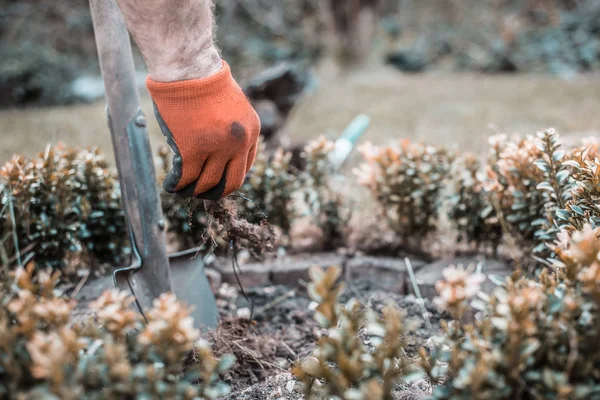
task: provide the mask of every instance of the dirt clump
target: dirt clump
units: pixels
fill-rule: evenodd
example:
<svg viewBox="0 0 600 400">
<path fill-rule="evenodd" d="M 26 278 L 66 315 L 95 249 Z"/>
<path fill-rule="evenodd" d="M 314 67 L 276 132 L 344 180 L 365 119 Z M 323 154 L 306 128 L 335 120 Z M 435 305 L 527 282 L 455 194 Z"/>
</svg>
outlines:
<svg viewBox="0 0 600 400">
<path fill-rule="evenodd" d="M 237 206 L 233 200 L 229 199 L 222 199 L 217 201 L 205 200 L 204 205 L 205 209 L 209 216 L 209 234 L 215 224 L 219 227 L 216 231 L 221 232 L 225 231 L 229 240 L 239 240 L 241 245 L 249 250 L 253 254 L 266 254 L 274 252 L 274 245 L 276 237 L 274 229 L 264 218 L 258 225 L 252 224 L 245 220 L 238 217 Z"/>
</svg>

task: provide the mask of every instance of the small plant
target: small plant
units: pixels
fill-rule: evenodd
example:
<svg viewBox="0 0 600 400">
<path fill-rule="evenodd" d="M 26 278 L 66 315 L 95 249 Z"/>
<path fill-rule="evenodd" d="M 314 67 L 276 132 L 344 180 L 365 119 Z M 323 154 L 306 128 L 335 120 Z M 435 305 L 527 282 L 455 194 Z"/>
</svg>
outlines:
<svg viewBox="0 0 600 400">
<path fill-rule="evenodd" d="M 77 180 L 80 184 L 75 191 L 81 200 L 81 222 L 77 236 L 83 247 L 92 256 L 93 260 L 102 263 L 108 263 L 112 265 L 122 265 L 126 262 L 130 252 L 127 234 L 127 227 L 121 200 L 121 194 L 118 178 L 113 168 L 110 167 L 106 159 L 99 149 L 78 151 L 74 164 L 77 169 Z"/>
<path fill-rule="evenodd" d="M 3 166 L 1 173 L 1 184 L 3 212 L 0 216 L 5 255 L 4 265 L 18 265 L 25 260 L 33 258 L 41 268 L 49 267 L 60 270 L 67 276 L 75 272 L 70 260 L 82 255 L 91 257 L 93 266 L 99 263 L 121 263 L 129 252 L 123 212 L 120 203 L 120 192 L 115 173 L 110 169 L 105 159 L 97 149 L 77 150 L 58 145 L 50 147 L 31 161 L 22 156 L 15 156 Z"/>
<path fill-rule="evenodd" d="M 452 179 L 452 192 L 448 200 L 449 204 L 448 216 L 457 229 L 459 240 L 468 243 L 473 243 L 478 248 L 497 250 L 502 238 L 502 228 L 488 194 L 485 190 L 485 183 L 482 175 L 483 167 L 480 161 L 473 155 L 467 154 L 457 158 L 453 164 L 451 175 Z"/>
<path fill-rule="evenodd" d="M 349 218 L 348 212 L 344 207 L 344 203 L 341 194 L 332 187 L 333 183 L 332 178 L 335 171 L 330 159 L 330 153 L 334 150 L 335 143 L 322 136 L 310 142 L 305 146 L 302 156 L 305 162 L 305 169 L 297 176 L 302 186 L 303 199 L 306 209 L 303 214 L 308 217 L 323 234 L 319 235 L 324 239 L 323 250 L 331 250 L 335 249 L 344 243 L 346 233 L 344 228 Z"/>
<path fill-rule="evenodd" d="M 249 251 L 255 258 L 259 258 L 269 253 L 273 253 L 276 236 L 273 227 L 264 219 L 258 224 L 252 224 L 244 219 L 238 217 L 237 204 L 232 200 L 228 198 L 224 198 L 217 201 L 204 200 L 204 207 L 209 217 L 208 229 L 207 233 L 212 237 L 224 238 L 229 243 L 238 243 Z"/>
<path fill-rule="evenodd" d="M 390 305 L 385 307 L 381 316 L 370 310 L 365 310 L 354 298 L 345 305 L 338 304 L 338 298 L 345 287 L 338 280 L 341 274 L 341 269 L 333 267 L 325 271 L 318 267 L 310 269 L 311 281 L 308 287 L 309 296 L 318 304 L 315 317 L 318 323 L 327 331 L 319 340 L 311 355 L 305 358 L 294 367 L 292 372 L 304 385 L 305 398 L 310 399 L 335 398 L 344 400 L 359 399 L 392 399 L 392 393 L 395 386 L 411 369 L 403 349 L 406 345 L 402 335 L 410 327 L 404 322 L 405 316 L 401 311 Z"/>
<path fill-rule="evenodd" d="M 487 168 L 487 174 L 486 189 L 490 192 L 491 200 L 500 218 L 504 218 L 510 230 L 507 234 L 514 235 L 524 248 L 535 246 L 534 234 L 538 228 L 533 222 L 545 217 L 545 198 L 543 192 L 536 187 L 545 180 L 544 172 L 535 165 L 535 161 L 544 157 L 533 136 L 522 138 L 516 136 L 509 139 L 506 135 L 497 135 L 490 138 L 491 154 Z"/>
<path fill-rule="evenodd" d="M 227 393 L 228 387 L 218 379 L 218 375 L 234 362 L 229 356 L 218 360 L 214 358 L 206 342 L 199 340 L 199 332 L 193 328 L 189 310 L 178 303 L 172 294 L 165 294 L 155 301 L 154 305 L 147 313 L 148 323 L 144 324 L 139 315 L 129 308 L 134 298 L 116 290 L 108 291 L 89 305 L 96 314 L 96 321 L 72 324 L 69 319 L 76 302 L 55 296 L 54 289 L 59 274 L 42 271 L 34 275 L 35 267 L 30 263 L 26 269 L 18 268 L 15 273 L 15 281 L 10 293 L 3 298 L 0 314 L 0 393 L 3 398 L 176 398 L 189 399 L 198 398 L 215 399 Z M 194 362 L 185 368 L 183 362 L 193 350 Z"/>
<path fill-rule="evenodd" d="M 470 304 L 483 312 L 471 323 L 466 323 L 460 319 L 475 293 L 471 289 L 468 296 L 463 288 L 470 287 L 468 275 L 460 274 L 460 279 L 449 279 L 437 285 L 441 295 L 437 302 L 450 312 L 455 320 L 442 326 L 446 334 L 443 343 L 432 352 L 431 358 L 424 360 L 423 364 L 432 381 L 441 383 L 434 391 L 434 399 L 594 399 L 600 395 L 600 352 L 596 341 L 600 333 L 600 231 L 587 226 L 581 231 L 575 232 L 571 238 L 564 238 L 552 248 L 559 258 L 551 273 L 547 268 L 535 280 L 522 277 L 518 271 L 510 277 L 489 296 L 481 292 Z"/>
<path fill-rule="evenodd" d="M 290 160 L 292 154 L 279 148 L 270 156 L 265 152 L 265 143 L 261 140 L 255 162 L 245 182 L 240 191 L 247 199 L 241 198 L 239 202 L 239 214 L 245 217 L 249 222 L 257 223 L 264 219 L 263 211 L 268 217 L 269 223 L 281 229 L 283 234 L 289 234 L 294 214 L 292 206 L 293 195 L 299 183 L 291 172 Z"/>
<path fill-rule="evenodd" d="M 533 251 L 539 253 L 547 252 L 547 243 L 554 240 L 559 229 L 559 225 L 555 216 L 558 210 L 564 209 L 567 202 L 571 196 L 571 191 L 572 183 L 570 177 L 570 170 L 568 166 L 564 161 L 565 153 L 559 142 L 559 136 L 554 129 L 548 129 L 538 133 L 537 147 L 542 153 L 542 157 L 534 162 L 537 167 L 543 172 L 544 180 L 537 185 L 536 189 L 542 191 L 545 202 L 545 211 L 544 216 L 532 222 L 532 226 L 538 226 L 539 228 L 535 233 L 535 237 L 540 243 L 535 247 Z"/>
<path fill-rule="evenodd" d="M 561 222 L 561 227 L 570 231 L 582 229 L 586 223 L 594 227 L 600 226 L 600 160 L 597 155 L 592 157 L 595 152 L 593 147 L 588 147 L 584 150 L 577 151 L 572 158 L 564 163 L 573 169 L 572 177 L 574 182 L 571 186 L 570 197 L 565 206 L 556 212 L 556 217 Z"/>
<path fill-rule="evenodd" d="M 53 149 L 49 148 L 32 161 L 22 156 L 14 156 L 2 169 L 2 205 L 4 209 L 2 216 L 2 237 L 9 239 L 3 243 L 11 264 L 22 262 L 23 257 L 29 258 L 33 253 L 40 266 L 61 269 L 67 269 L 67 255 L 80 252 L 81 248 L 77 235 L 79 228 L 75 194 L 74 189 L 78 184 L 74 164 L 74 153 L 66 154 L 64 148 L 58 147 Z"/>
<path fill-rule="evenodd" d="M 371 190 L 381 207 L 382 211 L 390 226 L 408 247 L 420 248 L 425 237 L 436 229 L 441 193 L 448 177 L 453 156 L 443 149 L 439 149 L 421 144 L 416 144 L 406 140 L 402 140 L 395 146 L 379 148 L 368 143 L 362 147 L 361 152 L 365 160 L 361 167 L 355 171 L 360 183 Z"/>
</svg>

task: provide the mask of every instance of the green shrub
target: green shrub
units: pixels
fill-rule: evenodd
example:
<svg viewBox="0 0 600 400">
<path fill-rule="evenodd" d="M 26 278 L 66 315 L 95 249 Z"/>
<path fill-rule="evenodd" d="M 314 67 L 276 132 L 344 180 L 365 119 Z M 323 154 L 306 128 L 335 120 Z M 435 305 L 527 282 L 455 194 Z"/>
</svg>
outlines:
<svg viewBox="0 0 600 400">
<path fill-rule="evenodd" d="M 341 269 L 333 267 L 325 271 L 317 266 L 310 270 L 311 282 L 308 287 L 308 293 L 312 300 L 318 303 L 315 317 L 317 321 L 326 332 L 318 341 L 316 347 L 309 356 L 300 361 L 292 370 L 293 374 L 304 383 L 304 392 L 307 399 L 335 398 L 344 400 L 361 399 L 392 399 L 392 392 L 402 377 L 411 372 L 410 362 L 403 351 L 406 346 L 402 334 L 411 327 L 404 322 L 405 316 L 401 311 L 390 305 L 383 308 L 383 315 L 379 316 L 372 310 L 364 309 L 356 299 L 352 299 L 345 305 L 338 304 L 338 299 L 344 288 L 343 284 L 337 282 L 341 274 Z"/>
<path fill-rule="evenodd" d="M 438 210 L 441 200 L 442 190 L 447 181 L 453 156 L 446 150 L 402 140 L 395 146 L 379 148 L 368 144 L 362 147 L 361 152 L 365 160 L 359 169 L 355 170 L 360 183 L 370 189 L 381 207 L 384 216 L 392 229 L 403 241 L 405 245 L 418 249 L 427 235 L 435 230 L 438 217 Z"/>
<path fill-rule="evenodd" d="M 486 187 L 490 193 L 492 201 L 500 218 L 504 218 L 510 231 L 508 233 L 516 238 L 523 248 L 531 247 L 535 245 L 534 233 L 538 228 L 533 222 L 545 217 L 545 200 L 543 192 L 537 189 L 538 184 L 544 181 L 544 173 L 535 165 L 535 161 L 543 158 L 543 151 L 539 149 L 533 136 L 523 138 L 516 136 L 509 138 L 505 135 L 497 135 L 490 138 L 491 150 L 491 155 L 487 165 L 488 177 Z"/>
<path fill-rule="evenodd" d="M 77 170 L 77 179 L 79 186 L 75 192 L 80 197 L 82 218 L 77 236 L 83 246 L 96 261 L 113 265 L 122 265 L 126 263 L 130 252 L 125 216 L 121 201 L 121 195 L 119 181 L 114 169 L 110 167 L 106 159 L 99 149 L 78 151 L 75 163 Z"/>
<path fill-rule="evenodd" d="M 124 218 L 119 199 L 119 189 L 116 177 L 99 150 L 74 150 L 57 144 L 30 160 L 22 156 L 15 156 L 3 166 L 1 173 L 2 205 L 1 229 L 6 257 L 5 264 L 14 264 L 32 257 L 41 268 L 47 267 L 62 270 L 67 276 L 75 272 L 70 260 L 83 255 L 91 256 L 94 264 L 105 262 L 120 264 L 128 252 Z"/>
<path fill-rule="evenodd" d="M 561 223 L 561 227 L 571 231 L 574 229 L 582 229 L 585 224 L 589 224 L 593 227 L 600 227 L 600 160 L 596 154 L 593 158 L 593 148 L 589 147 L 584 150 L 577 151 L 571 159 L 564 163 L 573 168 L 572 178 L 574 182 L 570 189 L 570 198 L 562 209 L 558 210 L 556 216 Z"/>
<path fill-rule="evenodd" d="M 600 219 L 600 210 L 597 206 L 600 192 L 598 186 L 597 160 L 589 155 L 596 154 L 596 148 L 593 144 L 582 149 L 570 152 L 561 146 L 559 135 L 552 129 L 547 129 L 538 133 L 537 138 L 516 139 L 506 142 L 504 137 L 496 138 L 495 143 L 505 142 L 504 148 L 494 147 L 493 151 L 496 156 L 492 158 L 490 165 L 491 192 L 501 213 L 505 218 L 510 233 L 518 237 L 523 248 L 553 259 L 548 244 L 553 242 L 561 230 L 569 232 L 583 228 L 584 224 L 595 226 Z"/>
<path fill-rule="evenodd" d="M 306 165 L 297 178 L 301 187 L 303 204 L 301 210 L 300 217 L 308 217 L 320 231 L 320 235 L 324 240 L 322 250 L 332 250 L 344 244 L 346 237 L 345 228 L 349 218 L 349 211 L 345 206 L 341 193 L 334 188 L 333 176 L 335 172 L 334 167 L 330 160 L 330 155 L 336 144 L 322 136 L 306 144 L 301 155 Z"/>
<path fill-rule="evenodd" d="M 485 250 L 490 249 L 495 252 L 502 239 L 502 228 L 491 200 L 489 194 L 485 189 L 485 181 L 483 177 L 483 165 L 475 156 L 468 154 L 457 157 L 453 164 L 451 175 L 451 193 L 448 200 L 449 204 L 448 216 L 458 232 L 458 239 L 469 244 L 474 244 L 477 249 Z"/>
<path fill-rule="evenodd" d="M 536 186 L 536 189 L 542 192 L 544 203 L 544 214 L 538 219 L 532 222 L 533 227 L 538 227 L 534 235 L 538 243 L 533 250 L 534 253 L 548 254 L 548 248 L 546 243 L 551 242 L 555 239 L 559 229 L 559 224 L 556 217 L 557 211 L 565 208 L 566 202 L 570 199 L 571 195 L 572 180 L 569 166 L 564 161 L 566 153 L 561 147 L 559 140 L 559 136 L 554 129 L 548 129 L 538 133 L 538 139 L 536 144 L 542 153 L 542 157 L 533 163 L 543 172 L 543 181 Z"/>
<path fill-rule="evenodd" d="M 280 148 L 270 155 L 266 153 L 264 142 L 261 140 L 255 161 L 244 184 L 240 190 L 244 197 L 239 199 L 239 214 L 252 223 L 258 223 L 265 218 L 264 214 L 267 215 L 269 223 L 280 228 L 283 234 L 289 234 L 294 215 L 293 202 L 293 194 L 300 184 L 292 173 L 290 164 L 291 154 Z"/>
<path fill-rule="evenodd" d="M 468 274 L 452 272 L 445 273 L 446 279 L 436 285 L 441 297 L 436 301 L 451 313 L 455 321 L 443 325 L 445 336 L 442 344 L 433 351 L 430 359 L 425 361 L 426 370 L 434 382 L 444 381 L 434 391 L 434 399 L 586 399 L 600 397 L 600 352 L 596 341 L 600 333 L 600 230 L 587 226 L 553 248 L 559 260 L 551 271 L 547 268 L 535 280 L 522 277 L 517 272 L 490 295 L 481 293 L 471 304 L 482 311 L 472 324 L 464 322 L 463 313 L 477 293 L 469 279 L 473 279 Z"/>
<path fill-rule="evenodd" d="M 52 149 L 32 161 L 20 156 L 14 156 L 2 169 L 2 205 L 4 209 L 2 216 L 2 237 L 7 239 L 3 245 L 11 263 L 20 262 L 23 257 L 29 257 L 33 253 L 40 266 L 66 270 L 67 264 L 66 259 L 68 253 L 78 253 L 82 249 L 76 238 L 79 226 L 77 211 L 74 205 L 75 196 L 73 188 L 76 184 L 75 171 L 72 160 L 63 156 L 62 151 L 58 154 Z M 15 241 L 12 236 L 14 232 Z"/>
<path fill-rule="evenodd" d="M 3 297 L 0 312 L 0 398 L 91 398 L 173 398 L 190 399 L 199 397 L 213 399 L 228 392 L 227 386 L 218 380 L 218 375 L 234 361 L 228 356 L 218 360 L 214 358 L 207 343 L 199 339 L 199 332 L 193 328 L 193 322 L 188 309 L 182 306 L 171 293 L 162 295 L 146 313 L 147 324 L 130 307 L 134 299 L 125 293 L 117 290 L 108 291 L 89 305 L 96 314 L 96 321 L 72 324 L 69 316 L 76 305 L 74 301 L 54 296 L 53 288 L 59 273 L 38 272 L 34 277 L 34 266 L 30 263 L 26 269 L 17 268 L 11 293 Z M 184 369 L 184 360 L 193 352 L 193 362 Z"/>
</svg>

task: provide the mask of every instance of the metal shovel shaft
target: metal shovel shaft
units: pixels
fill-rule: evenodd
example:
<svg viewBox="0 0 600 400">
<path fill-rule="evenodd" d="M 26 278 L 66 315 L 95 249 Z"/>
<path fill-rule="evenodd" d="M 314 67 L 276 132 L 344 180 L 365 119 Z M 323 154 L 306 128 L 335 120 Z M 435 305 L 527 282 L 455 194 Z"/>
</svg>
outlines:
<svg viewBox="0 0 600 400">
<path fill-rule="evenodd" d="M 124 208 L 131 231 L 134 260 L 131 267 L 123 269 L 138 270 L 128 277 L 130 286 L 141 305 L 144 309 L 150 306 L 153 299 L 163 293 L 171 290 L 171 277 L 166 247 L 165 226 L 155 179 L 155 172 L 149 138 L 146 129 L 146 119 L 140 108 L 130 38 L 121 13 L 114 0 L 90 0 L 93 23 L 101 70 L 105 86 L 109 126 L 111 133 L 121 188 Z M 136 253 L 139 253 L 139 259 L 135 260 Z"/>
</svg>

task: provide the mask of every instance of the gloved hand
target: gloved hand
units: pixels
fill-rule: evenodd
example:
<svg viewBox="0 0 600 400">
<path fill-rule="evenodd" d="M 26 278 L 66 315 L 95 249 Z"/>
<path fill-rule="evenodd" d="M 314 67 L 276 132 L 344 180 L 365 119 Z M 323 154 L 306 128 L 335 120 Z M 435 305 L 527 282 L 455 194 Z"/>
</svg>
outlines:
<svg viewBox="0 0 600 400">
<path fill-rule="evenodd" d="M 147 86 L 154 102 L 155 114 L 162 131 L 175 154 L 173 160 L 173 168 L 166 176 L 163 186 L 166 191 L 188 197 L 197 197 L 214 200 L 225 196 L 240 188 L 256 156 L 260 126 L 259 118 L 241 89 L 232 77 L 229 66 L 223 61 L 222 69 L 217 73 L 206 78 L 171 82 L 156 82 L 148 77 Z"/>
</svg>

